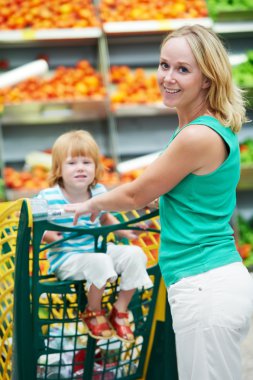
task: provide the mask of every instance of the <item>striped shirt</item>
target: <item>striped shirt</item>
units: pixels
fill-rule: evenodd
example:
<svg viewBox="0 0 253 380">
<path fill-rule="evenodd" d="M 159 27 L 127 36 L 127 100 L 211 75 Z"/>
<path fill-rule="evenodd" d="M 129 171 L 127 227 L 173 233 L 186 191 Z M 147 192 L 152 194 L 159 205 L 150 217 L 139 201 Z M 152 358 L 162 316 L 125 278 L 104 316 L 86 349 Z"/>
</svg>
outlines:
<svg viewBox="0 0 253 380">
<path fill-rule="evenodd" d="M 55 245 L 51 248 L 48 251 L 47 257 L 50 263 L 49 273 L 52 273 L 70 257 L 74 254 L 80 254 L 94 252 L 94 239 L 93 235 L 85 235 L 72 239 L 70 239 Z M 60 188 L 57 184 L 55 187 L 44 189 L 38 194 L 37 198 L 41 198 L 47 200 L 49 207 L 53 209 L 59 208 L 63 208 L 65 205 L 70 203 L 64 196 Z M 89 227 L 96 228 L 101 226 L 99 218 L 98 216 L 94 222 L 90 222 L 90 215 L 84 215 L 79 218 L 77 226 L 89 228 Z M 64 216 L 53 218 L 54 223 L 67 227 L 73 227 L 73 215 L 69 214 L 62 215 Z M 107 191 L 105 187 L 101 184 L 96 184 L 91 190 L 91 198 Z M 69 236 L 72 232 L 61 232 L 64 238 Z"/>
</svg>

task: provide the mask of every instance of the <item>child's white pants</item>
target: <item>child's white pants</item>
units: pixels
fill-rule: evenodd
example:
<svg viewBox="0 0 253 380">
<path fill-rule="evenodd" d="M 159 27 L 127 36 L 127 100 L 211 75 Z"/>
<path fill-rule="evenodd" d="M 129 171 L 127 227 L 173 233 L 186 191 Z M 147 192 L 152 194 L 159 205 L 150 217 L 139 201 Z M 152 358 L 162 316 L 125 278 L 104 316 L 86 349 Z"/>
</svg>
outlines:
<svg viewBox="0 0 253 380">
<path fill-rule="evenodd" d="M 243 264 L 238 262 L 215 269 L 202 274 L 182 279 L 168 288 L 168 299 L 170 304 L 176 340 L 176 346 L 179 380 L 240 380 L 242 375 L 240 352 L 240 343 L 248 332 L 253 311 L 253 282 L 252 278 Z"/>
<path fill-rule="evenodd" d="M 73 280 L 87 280 L 87 289 L 92 284 L 93 284 L 100 289 L 105 285 L 108 280 L 112 282 L 116 280 L 117 276 L 121 274 L 120 288 L 123 290 L 129 290 L 144 286 L 149 287 L 153 285 L 146 270 L 147 257 L 140 247 L 132 245 L 116 245 L 112 243 L 108 243 L 106 253 L 92 253 L 74 254 L 69 258 L 57 269 L 55 273 L 59 279 L 64 280 L 70 279 Z"/>
</svg>

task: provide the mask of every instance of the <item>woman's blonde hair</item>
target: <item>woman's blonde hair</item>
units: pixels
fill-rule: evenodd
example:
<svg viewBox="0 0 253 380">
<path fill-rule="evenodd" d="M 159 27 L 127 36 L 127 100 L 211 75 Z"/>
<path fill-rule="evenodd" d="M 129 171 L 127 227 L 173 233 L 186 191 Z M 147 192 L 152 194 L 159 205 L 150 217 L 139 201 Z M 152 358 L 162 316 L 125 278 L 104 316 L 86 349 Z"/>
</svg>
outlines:
<svg viewBox="0 0 253 380">
<path fill-rule="evenodd" d="M 192 26 L 185 26 L 173 31 L 162 41 L 162 48 L 169 39 L 176 37 L 185 37 L 200 68 L 203 74 L 210 82 L 210 86 L 207 93 L 207 101 L 210 108 L 216 117 L 224 126 L 229 127 L 235 132 L 239 131 L 243 123 L 247 121 L 245 106 L 245 101 L 243 97 L 243 91 L 238 88 L 233 82 L 231 66 L 229 61 L 228 54 L 222 42 L 214 32 L 200 25 L 196 24 Z"/>
<path fill-rule="evenodd" d="M 62 170 L 62 164 L 67 157 L 74 157 L 81 156 L 88 157 L 92 158 L 95 164 L 95 178 L 91 186 L 93 186 L 100 180 L 103 171 L 103 167 L 100 158 L 100 153 L 99 148 L 97 144 L 94 139 L 89 132 L 82 130 L 75 130 L 65 133 L 58 137 L 53 146 L 52 151 L 52 167 L 49 176 L 49 185 L 52 186 L 58 184 L 63 187 Z"/>
</svg>

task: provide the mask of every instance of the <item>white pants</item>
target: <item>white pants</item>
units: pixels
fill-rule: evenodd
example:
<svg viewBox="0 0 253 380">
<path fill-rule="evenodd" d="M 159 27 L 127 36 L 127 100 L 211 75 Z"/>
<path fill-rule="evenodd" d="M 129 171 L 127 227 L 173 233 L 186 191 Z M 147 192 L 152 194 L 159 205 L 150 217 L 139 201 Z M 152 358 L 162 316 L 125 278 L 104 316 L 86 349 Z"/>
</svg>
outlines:
<svg viewBox="0 0 253 380">
<path fill-rule="evenodd" d="M 252 278 L 243 264 L 238 262 L 215 269 L 202 274 L 182 279 L 168 288 L 168 298 L 171 308 L 173 327 L 175 332 L 179 379 L 184 380 L 241 380 L 242 374 L 240 352 L 240 343 L 248 332 L 253 311 L 253 282 Z"/>
<path fill-rule="evenodd" d="M 132 245 L 116 245 L 112 243 L 108 243 L 107 249 L 107 253 L 94 253 L 74 254 L 69 258 L 57 269 L 55 273 L 59 279 L 64 280 L 70 279 L 73 280 L 87 280 L 87 290 L 91 284 L 93 284 L 100 289 L 105 285 L 107 281 L 115 281 L 118 275 L 121 274 L 120 288 L 123 290 L 129 290 L 144 286 L 149 287 L 153 285 L 146 270 L 147 257 L 140 247 Z"/>
</svg>

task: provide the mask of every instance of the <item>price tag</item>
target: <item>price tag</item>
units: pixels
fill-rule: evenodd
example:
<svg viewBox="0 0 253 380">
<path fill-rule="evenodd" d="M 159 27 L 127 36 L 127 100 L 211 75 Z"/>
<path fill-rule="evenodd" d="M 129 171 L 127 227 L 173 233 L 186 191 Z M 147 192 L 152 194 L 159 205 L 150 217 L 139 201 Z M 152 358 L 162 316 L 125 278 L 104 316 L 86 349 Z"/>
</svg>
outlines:
<svg viewBox="0 0 253 380">
<path fill-rule="evenodd" d="M 170 20 L 166 19 L 164 20 L 162 20 L 158 21 L 158 30 L 166 31 L 167 30 L 171 30 L 173 29 Z"/>
<path fill-rule="evenodd" d="M 36 38 L 36 31 L 32 29 L 24 29 L 22 32 L 22 36 L 23 40 L 35 40 Z"/>
</svg>

